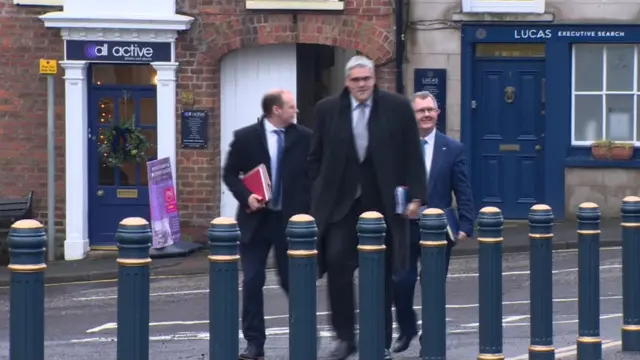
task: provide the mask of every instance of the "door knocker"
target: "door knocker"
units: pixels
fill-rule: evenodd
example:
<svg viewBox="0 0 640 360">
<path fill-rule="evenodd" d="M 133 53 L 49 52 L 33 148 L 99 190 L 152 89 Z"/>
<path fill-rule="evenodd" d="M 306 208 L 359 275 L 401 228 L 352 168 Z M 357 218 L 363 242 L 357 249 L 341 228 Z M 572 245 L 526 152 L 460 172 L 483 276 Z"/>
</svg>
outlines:
<svg viewBox="0 0 640 360">
<path fill-rule="evenodd" d="M 513 103 L 513 102 L 515 98 L 515 88 L 510 86 L 509 86 L 504 89 L 505 94 L 504 98 L 507 103 Z"/>
</svg>

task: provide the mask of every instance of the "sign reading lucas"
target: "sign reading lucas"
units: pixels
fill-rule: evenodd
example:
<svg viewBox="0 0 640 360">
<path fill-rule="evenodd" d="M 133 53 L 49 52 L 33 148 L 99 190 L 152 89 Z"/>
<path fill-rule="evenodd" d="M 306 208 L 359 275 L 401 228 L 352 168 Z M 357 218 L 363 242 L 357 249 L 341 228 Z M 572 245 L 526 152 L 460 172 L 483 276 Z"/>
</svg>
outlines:
<svg viewBox="0 0 640 360">
<path fill-rule="evenodd" d="M 157 42 L 131 42 L 109 41 L 84 41 L 68 40 L 66 43 L 66 60 L 75 60 L 95 62 L 137 62 L 141 63 L 160 62 L 170 62 L 172 53 L 171 48 L 171 43 Z"/>
<path fill-rule="evenodd" d="M 548 39 L 554 37 L 586 37 L 599 38 L 622 37 L 626 36 L 624 31 L 592 31 L 588 30 L 566 31 L 560 30 L 560 31 L 548 29 L 516 29 L 514 32 L 514 39 Z"/>
</svg>

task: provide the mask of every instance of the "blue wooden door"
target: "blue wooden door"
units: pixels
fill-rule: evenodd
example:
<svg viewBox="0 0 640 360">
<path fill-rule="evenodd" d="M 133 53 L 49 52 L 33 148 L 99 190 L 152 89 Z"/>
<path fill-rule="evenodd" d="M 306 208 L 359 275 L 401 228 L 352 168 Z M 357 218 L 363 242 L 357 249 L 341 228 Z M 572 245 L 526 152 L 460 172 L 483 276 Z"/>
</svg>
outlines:
<svg viewBox="0 0 640 360">
<path fill-rule="evenodd" d="M 539 60 L 505 59 L 477 60 L 475 72 L 474 86 L 473 119 L 474 147 L 473 172 L 474 198 L 478 207 L 494 206 L 502 209 L 505 219 L 525 219 L 531 206 L 544 201 L 544 159 L 543 139 L 544 135 L 544 96 L 543 92 L 544 72 L 544 61 Z"/>
<path fill-rule="evenodd" d="M 149 220 L 150 214 L 146 163 L 126 163 L 119 167 L 114 168 L 106 165 L 98 151 L 100 142 L 104 140 L 104 134 L 112 125 L 124 120 L 130 121 L 134 119 L 136 127 L 140 128 L 153 147 L 148 153 L 150 160 L 155 160 L 157 145 L 156 129 L 157 125 L 156 108 L 156 88 L 100 89 L 95 88 L 90 92 L 89 117 L 90 128 L 89 153 L 89 222 L 90 242 L 92 247 L 111 246 L 116 244 L 114 236 L 120 221 L 127 217 L 141 217 Z"/>
</svg>

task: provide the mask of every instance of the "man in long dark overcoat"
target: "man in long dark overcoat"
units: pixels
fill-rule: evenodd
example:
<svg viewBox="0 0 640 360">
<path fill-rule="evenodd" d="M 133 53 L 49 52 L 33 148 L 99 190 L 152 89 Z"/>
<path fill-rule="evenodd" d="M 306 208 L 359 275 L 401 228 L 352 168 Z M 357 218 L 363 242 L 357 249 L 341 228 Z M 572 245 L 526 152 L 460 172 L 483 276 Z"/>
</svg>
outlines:
<svg viewBox="0 0 640 360">
<path fill-rule="evenodd" d="M 353 275 L 358 265 L 357 235 L 356 228 L 359 215 L 367 211 L 376 211 L 383 214 L 387 227 L 385 242 L 387 259 L 385 286 L 385 328 L 387 356 L 388 360 L 392 333 L 392 277 L 402 277 L 408 268 L 409 253 L 408 218 L 416 216 L 427 195 L 426 179 L 415 116 L 410 102 L 405 97 L 380 90 L 376 86 L 374 63 L 366 57 L 354 56 L 347 64 L 345 70 L 346 87 L 342 94 L 324 99 L 316 105 L 316 126 L 308 159 L 310 176 L 313 182 L 311 212 L 317 221 L 320 277 L 327 273 L 332 322 L 338 341 L 330 359 L 342 360 L 356 352 L 354 328 L 355 314 Z M 396 214 L 394 191 L 397 186 L 406 186 L 408 190 L 408 205 L 405 214 Z"/>
</svg>

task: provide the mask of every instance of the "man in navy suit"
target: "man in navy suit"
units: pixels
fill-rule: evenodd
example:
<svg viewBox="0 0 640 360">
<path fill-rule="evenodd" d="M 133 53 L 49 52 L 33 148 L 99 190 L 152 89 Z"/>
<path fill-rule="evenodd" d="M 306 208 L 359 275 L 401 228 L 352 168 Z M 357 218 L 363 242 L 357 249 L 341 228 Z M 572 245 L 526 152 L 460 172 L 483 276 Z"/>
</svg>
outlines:
<svg viewBox="0 0 640 360">
<path fill-rule="evenodd" d="M 459 224 L 459 231 L 456 239 L 447 238 L 446 259 L 446 266 L 448 272 L 451 251 L 456 241 L 467 239 L 473 235 L 474 222 L 474 213 L 472 193 L 468 175 L 468 167 L 464 152 L 464 147 L 460 142 L 437 131 L 436 127 L 439 111 L 437 101 L 433 95 L 426 91 L 414 94 L 412 102 L 418 124 L 427 176 L 427 186 L 429 190 L 427 197 L 427 207 L 446 210 L 452 207 L 452 193 L 456 196 Z M 397 281 L 394 288 L 394 301 L 396 309 L 396 319 L 401 330 L 392 350 L 397 353 L 407 350 L 411 342 L 418 332 L 415 312 L 413 308 L 414 291 L 418 275 L 417 263 L 420 257 L 420 232 L 419 223 L 417 219 L 410 222 L 411 251 L 410 266 L 409 271 L 405 277 Z"/>
<path fill-rule="evenodd" d="M 241 265 L 243 269 L 242 314 L 242 330 L 247 343 L 246 349 L 240 354 L 239 359 L 248 360 L 262 360 L 264 356 L 264 346 L 266 338 L 264 311 L 263 289 L 266 280 L 265 269 L 269 252 L 273 248 L 281 287 L 288 295 L 288 262 L 285 229 L 289 218 L 296 214 L 310 212 L 310 182 L 307 176 L 307 156 L 310 147 L 312 134 L 311 130 L 294 122 L 297 112 L 295 97 L 291 92 L 283 90 L 273 90 L 264 95 L 262 102 L 263 115 L 258 122 L 235 131 L 234 135 L 223 170 L 223 180 L 238 202 L 237 219 L 241 234 L 239 248 Z M 247 173 L 260 164 L 265 164 L 273 186 L 271 201 L 266 202 L 256 194 L 252 194 L 244 185 L 240 177 L 242 173 Z"/>
</svg>

